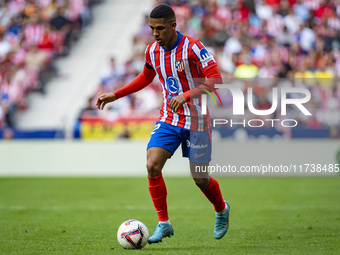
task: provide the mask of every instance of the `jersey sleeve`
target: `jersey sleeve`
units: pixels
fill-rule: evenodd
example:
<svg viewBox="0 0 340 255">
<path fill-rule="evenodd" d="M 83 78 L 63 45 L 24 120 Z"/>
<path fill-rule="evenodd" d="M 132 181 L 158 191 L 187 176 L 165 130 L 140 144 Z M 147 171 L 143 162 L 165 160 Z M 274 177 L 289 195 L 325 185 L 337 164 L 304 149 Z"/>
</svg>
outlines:
<svg viewBox="0 0 340 255">
<path fill-rule="evenodd" d="M 150 51 L 149 53 L 151 45 L 152 44 L 149 44 L 146 49 L 145 52 L 145 66 L 150 69 L 154 69 L 154 66 L 153 68 L 151 60 L 150 55 Z"/>
<path fill-rule="evenodd" d="M 200 82 L 196 84 L 196 88 L 186 91 L 183 95 L 188 102 L 191 98 L 197 97 L 205 92 L 205 90 L 211 91 L 215 92 L 214 85 L 223 83 L 223 81 L 216 62 L 214 58 L 211 53 L 207 50 L 203 44 L 197 40 L 192 43 L 191 49 L 191 55 L 189 56 L 196 64 L 200 70 L 204 75 L 207 79 L 204 83 Z"/>
<path fill-rule="evenodd" d="M 204 75 L 206 76 L 206 72 L 213 67 L 217 66 L 216 62 L 213 56 L 205 47 L 200 41 L 197 40 L 193 42 L 191 49 L 190 55 L 191 59 L 195 62 Z"/>
<path fill-rule="evenodd" d="M 136 92 L 144 88 L 152 82 L 156 74 L 157 73 L 153 70 L 155 69 L 150 69 L 145 66 L 144 65 L 143 72 L 141 73 L 128 84 L 121 88 L 115 91 L 114 92 L 115 95 L 117 99 L 118 99 Z"/>
<path fill-rule="evenodd" d="M 182 95 L 185 97 L 186 101 L 190 101 L 190 98 L 194 98 L 199 96 L 204 93 L 206 93 L 206 90 L 211 91 L 212 91 L 216 94 L 220 101 L 221 101 L 217 93 L 214 88 L 215 84 L 223 84 L 223 80 L 219 71 L 217 65 L 215 65 L 205 71 L 205 75 L 207 79 L 204 83 L 200 82 L 197 87 L 187 91 Z"/>
</svg>

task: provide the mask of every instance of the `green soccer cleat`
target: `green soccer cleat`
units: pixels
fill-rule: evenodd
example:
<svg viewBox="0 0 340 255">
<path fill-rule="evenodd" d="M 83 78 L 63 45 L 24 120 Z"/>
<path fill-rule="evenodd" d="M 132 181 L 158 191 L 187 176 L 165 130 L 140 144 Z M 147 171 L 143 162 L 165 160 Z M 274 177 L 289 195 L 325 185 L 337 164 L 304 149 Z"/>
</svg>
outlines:
<svg viewBox="0 0 340 255">
<path fill-rule="evenodd" d="M 216 218 L 214 230 L 214 235 L 215 239 L 220 239 L 227 233 L 229 226 L 229 217 L 230 207 L 227 201 L 224 201 L 227 207 L 225 213 L 221 214 L 216 213 Z"/>
<path fill-rule="evenodd" d="M 172 237 L 170 236 L 174 235 L 174 230 L 171 224 L 163 224 L 159 223 L 155 228 L 156 229 L 154 233 L 148 240 L 148 242 L 149 244 L 154 243 L 162 242 L 162 239 L 165 237 Z"/>
</svg>

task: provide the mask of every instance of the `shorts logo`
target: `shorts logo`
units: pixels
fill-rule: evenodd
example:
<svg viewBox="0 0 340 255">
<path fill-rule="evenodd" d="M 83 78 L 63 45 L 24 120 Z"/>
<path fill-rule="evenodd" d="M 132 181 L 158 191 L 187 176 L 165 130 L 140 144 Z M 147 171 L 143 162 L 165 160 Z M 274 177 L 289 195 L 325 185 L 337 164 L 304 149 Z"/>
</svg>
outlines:
<svg viewBox="0 0 340 255">
<path fill-rule="evenodd" d="M 204 153 L 198 155 L 196 154 L 193 156 L 196 158 L 200 157 L 204 155 Z"/>
<path fill-rule="evenodd" d="M 178 72 L 182 72 L 184 70 L 185 66 L 183 60 L 179 60 L 175 62 L 175 65 Z"/>
<path fill-rule="evenodd" d="M 199 145 L 191 144 L 189 140 L 187 140 L 187 147 L 190 147 L 196 149 L 204 149 L 208 148 L 208 144 L 203 144 Z"/>
<path fill-rule="evenodd" d="M 175 78 L 171 76 L 169 76 L 166 80 L 166 87 L 167 91 L 171 94 L 178 94 L 179 88 L 179 83 L 176 78 Z"/>
</svg>

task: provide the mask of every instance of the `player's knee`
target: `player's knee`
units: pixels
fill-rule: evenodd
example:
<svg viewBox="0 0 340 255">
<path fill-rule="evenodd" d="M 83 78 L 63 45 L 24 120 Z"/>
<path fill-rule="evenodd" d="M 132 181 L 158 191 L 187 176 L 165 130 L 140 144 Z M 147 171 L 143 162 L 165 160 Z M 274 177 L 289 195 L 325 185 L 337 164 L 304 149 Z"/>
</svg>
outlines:
<svg viewBox="0 0 340 255">
<path fill-rule="evenodd" d="M 154 161 L 148 160 L 147 163 L 146 167 L 147 167 L 148 174 L 150 177 L 159 176 L 157 175 L 161 174 L 162 166 L 158 163 Z"/>
<path fill-rule="evenodd" d="M 204 190 L 208 188 L 209 186 L 209 178 L 193 178 L 193 179 L 195 183 L 200 189 Z"/>
</svg>

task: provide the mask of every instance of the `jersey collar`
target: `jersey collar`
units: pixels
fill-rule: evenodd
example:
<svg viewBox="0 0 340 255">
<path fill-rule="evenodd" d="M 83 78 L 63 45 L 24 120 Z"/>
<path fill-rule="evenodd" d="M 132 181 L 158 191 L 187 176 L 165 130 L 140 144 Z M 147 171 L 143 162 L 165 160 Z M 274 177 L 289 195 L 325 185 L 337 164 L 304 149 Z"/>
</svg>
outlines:
<svg viewBox="0 0 340 255">
<path fill-rule="evenodd" d="M 166 51 L 170 51 L 177 47 L 181 41 L 183 36 L 179 31 L 176 31 L 178 35 L 178 37 L 176 41 L 173 46 L 169 49 L 167 49 L 163 46 L 160 46 Z"/>
</svg>

